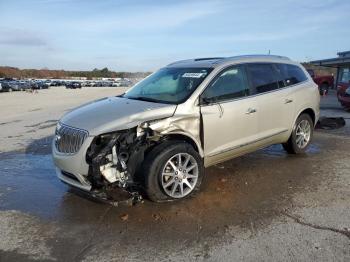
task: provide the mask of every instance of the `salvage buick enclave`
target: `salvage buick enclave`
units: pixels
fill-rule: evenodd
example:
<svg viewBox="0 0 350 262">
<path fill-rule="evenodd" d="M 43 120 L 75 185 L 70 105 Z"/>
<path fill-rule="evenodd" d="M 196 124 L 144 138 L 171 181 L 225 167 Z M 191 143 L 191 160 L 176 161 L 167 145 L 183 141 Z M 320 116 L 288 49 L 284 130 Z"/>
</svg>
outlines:
<svg viewBox="0 0 350 262">
<path fill-rule="evenodd" d="M 254 55 L 225 58 L 204 58 L 178 61 L 167 66 L 152 74 L 122 95 L 98 100 L 81 106 L 65 115 L 58 123 L 53 144 L 53 156 L 59 178 L 65 183 L 89 192 L 105 192 L 112 188 L 145 193 L 152 201 L 166 201 L 187 197 L 199 190 L 204 172 L 204 168 L 273 144 L 281 143 L 287 152 L 293 154 L 304 153 L 311 142 L 314 127 L 319 117 L 319 103 L 320 99 L 317 86 L 302 66 L 285 57 L 277 56 Z"/>
</svg>

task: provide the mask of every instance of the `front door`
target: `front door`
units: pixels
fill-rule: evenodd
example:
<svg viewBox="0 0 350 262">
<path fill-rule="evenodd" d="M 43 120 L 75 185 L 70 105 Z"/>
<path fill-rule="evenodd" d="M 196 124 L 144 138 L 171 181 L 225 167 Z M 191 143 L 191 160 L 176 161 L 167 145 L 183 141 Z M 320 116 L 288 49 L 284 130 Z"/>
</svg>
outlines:
<svg viewBox="0 0 350 262">
<path fill-rule="evenodd" d="M 251 92 L 248 83 L 244 66 L 237 65 L 227 68 L 220 73 L 205 90 L 201 96 L 201 112 L 203 124 L 203 131 L 205 162 L 206 166 L 228 159 L 237 154 L 248 149 L 257 138 L 258 126 L 258 119 L 259 109 L 254 97 L 250 97 Z"/>
</svg>

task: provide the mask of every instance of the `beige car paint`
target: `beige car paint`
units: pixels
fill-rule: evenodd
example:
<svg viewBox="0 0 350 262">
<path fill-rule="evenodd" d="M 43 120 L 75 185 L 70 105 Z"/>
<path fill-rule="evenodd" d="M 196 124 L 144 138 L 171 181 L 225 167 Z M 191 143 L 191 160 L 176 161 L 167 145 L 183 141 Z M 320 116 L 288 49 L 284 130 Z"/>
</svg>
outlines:
<svg viewBox="0 0 350 262">
<path fill-rule="evenodd" d="M 184 104 L 179 104 L 173 117 L 158 121 L 150 126 L 162 135 L 169 134 L 180 134 L 192 138 L 199 150 L 200 155 L 204 158 L 204 165 L 207 167 L 247 153 L 252 152 L 272 144 L 285 142 L 289 137 L 292 131 L 293 126 L 298 115 L 305 109 L 310 108 L 315 112 L 317 120 L 319 113 L 319 97 L 316 86 L 310 78 L 306 82 L 265 93 L 246 97 L 230 101 L 226 101 L 210 105 L 199 105 L 199 96 L 218 73 L 229 66 L 253 62 L 280 62 L 292 64 L 300 66 L 300 65 L 291 61 L 277 61 L 273 59 L 247 57 L 240 61 L 227 63 L 215 69 Z M 200 113 L 202 114 L 203 128 L 203 138 L 204 144 L 201 144 L 200 133 Z M 252 109 L 256 111 L 252 113 L 248 111 Z"/>
</svg>

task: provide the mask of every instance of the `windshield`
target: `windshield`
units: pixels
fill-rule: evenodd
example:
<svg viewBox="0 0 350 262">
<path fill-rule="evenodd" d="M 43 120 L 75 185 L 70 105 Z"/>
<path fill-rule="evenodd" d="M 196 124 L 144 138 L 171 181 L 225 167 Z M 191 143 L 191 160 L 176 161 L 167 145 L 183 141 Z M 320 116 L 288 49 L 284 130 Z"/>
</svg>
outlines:
<svg viewBox="0 0 350 262">
<path fill-rule="evenodd" d="M 130 99 L 135 99 L 154 102 L 176 104 L 184 102 L 202 82 L 212 70 L 212 68 L 163 68 L 137 84 L 123 96 Z"/>
</svg>

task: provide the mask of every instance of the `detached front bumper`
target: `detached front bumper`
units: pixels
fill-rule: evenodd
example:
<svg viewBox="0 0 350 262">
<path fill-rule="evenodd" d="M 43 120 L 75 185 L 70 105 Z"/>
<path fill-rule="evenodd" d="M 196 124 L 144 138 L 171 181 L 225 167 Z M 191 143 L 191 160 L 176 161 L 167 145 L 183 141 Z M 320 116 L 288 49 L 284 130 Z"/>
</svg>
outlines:
<svg viewBox="0 0 350 262">
<path fill-rule="evenodd" d="M 73 154 L 67 154 L 59 152 L 56 147 L 55 143 L 53 140 L 52 149 L 52 154 L 54 163 L 56 167 L 56 173 L 59 179 L 65 183 L 83 190 L 86 191 L 91 191 L 91 183 L 87 180 L 86 176 L 88 175 L 89 170 L 89 166 L 86 162 L 86 153 L 88 148 L 94 138 L 89 136 L 85 140 L 78 152 Z"/>
</svg>

